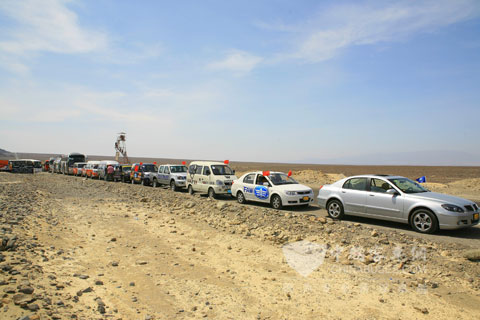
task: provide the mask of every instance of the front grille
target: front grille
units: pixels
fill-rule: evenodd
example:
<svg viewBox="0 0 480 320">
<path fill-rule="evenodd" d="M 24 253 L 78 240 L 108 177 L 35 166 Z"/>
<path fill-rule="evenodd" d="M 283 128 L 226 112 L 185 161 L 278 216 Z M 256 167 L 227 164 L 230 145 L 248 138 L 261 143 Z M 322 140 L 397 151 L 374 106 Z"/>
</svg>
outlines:
<svg viewBox="0 0 480 320">
<path fill-rule="evenodd" d="M 298 191 L 297 194 L 300 195 L 310 194 L 310 191 Z"/>
<path fill-rule="evenodd" d="M 473 207 L 470 205 L 466 205 L 465 208 L 467 211 L 468 212 L 474 211 Z"/>
</svg>

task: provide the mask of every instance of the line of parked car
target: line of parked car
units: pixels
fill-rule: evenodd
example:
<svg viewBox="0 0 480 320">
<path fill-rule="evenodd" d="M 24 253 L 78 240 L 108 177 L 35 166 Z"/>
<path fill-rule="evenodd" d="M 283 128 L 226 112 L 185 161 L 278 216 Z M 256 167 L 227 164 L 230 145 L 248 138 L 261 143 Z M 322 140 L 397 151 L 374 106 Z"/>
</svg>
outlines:
<svg viewBox="0 0 480 320">
<path fill-rule="evenodd" d="M 311 188 L 297 182 L 290 173 L 263 171 L 248 172 L 238 178 L 226 159 L 226 162 L 192 161 L 187 168 L 185 161 L 181 164 L 166 164 L 148 163 L 120 164 L 115 161 L 99 161 L 77 162 L 73 164 L 73 175 L 96 179 L 157 187 L 162 185 L 167 186 L 172 190 L 187 189 L 189 194 L 202 193 L 214 198 L 220 195 L 229 195 L 237 199 L 238 203 L 257 202 L 270 204 L 274 209 L 281 209 L 285 206 L 308 206 L 314 202 L 314 194 Z M 440 229 L 456 229 L 473 226 L 479 223 L 479 206 L 472 201 L 448 195 L 432 192 L 416 182 L 404 177 L 389 175 L 363 175 L 344 178 L 330 185 L 325 185 L 320 188 L 317 200 L 319 206 L 326 209 L 329 216 L 334 219 L 342 219 L 346 215 L 362 216 L 372 218 L 407 223 L 417 232 L 432 233 Z"/>
</svg>

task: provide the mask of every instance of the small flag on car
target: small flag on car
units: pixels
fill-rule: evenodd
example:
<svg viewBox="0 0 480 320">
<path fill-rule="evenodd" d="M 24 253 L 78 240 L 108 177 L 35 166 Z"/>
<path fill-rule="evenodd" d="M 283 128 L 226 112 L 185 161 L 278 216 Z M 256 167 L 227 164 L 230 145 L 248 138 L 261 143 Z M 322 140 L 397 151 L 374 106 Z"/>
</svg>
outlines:
<svg viewBox="0 0 480 320">
<path fill-rule="evenodd" d="M 426 183 L 426 176 L 422 176 L 422 177 L 416 179 L 417 182 L 422 183 Z"/>
</svg>

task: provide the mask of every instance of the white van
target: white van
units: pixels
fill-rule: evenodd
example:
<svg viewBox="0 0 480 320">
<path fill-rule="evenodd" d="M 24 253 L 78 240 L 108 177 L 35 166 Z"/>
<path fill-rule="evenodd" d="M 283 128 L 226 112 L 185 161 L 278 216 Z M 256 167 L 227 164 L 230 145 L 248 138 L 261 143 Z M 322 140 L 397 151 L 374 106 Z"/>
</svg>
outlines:
<svg viewBox="0 0 480 320">
<path fill-rule="evenodd" d="M 100 162 L 98 168 L 98 178 L 100 179 L 104 179 L 106 182 L 108 178 L 107 175 L 107 169 L 109 165 L 114 166 L 114 167 L 119 165 L 119 162 L 115 161 L 108 160 L 104 160 Z M 113 177 L 112 178 L 113 180 Z"/>
<path fill-rule="evenodd" d="M 98 178 L 98 166 L 100 162 L 101 161 L 88 161 L 86 165 L 85 166 L 85 173 L 87 178 Z"/>
<path fill-rule="evenodd" d="M 217 194 L 231 194 L 231 188 L 233 180 L 236 180 L 235 172 L 226 164 L 221 162 L 199 161 L 195 161 L 190 163 L 187 174 L 186 186 L 190 194 L 193 194 L 194 192 L 207 193 L 211 198 L 215 198 Z"/>
</svg>

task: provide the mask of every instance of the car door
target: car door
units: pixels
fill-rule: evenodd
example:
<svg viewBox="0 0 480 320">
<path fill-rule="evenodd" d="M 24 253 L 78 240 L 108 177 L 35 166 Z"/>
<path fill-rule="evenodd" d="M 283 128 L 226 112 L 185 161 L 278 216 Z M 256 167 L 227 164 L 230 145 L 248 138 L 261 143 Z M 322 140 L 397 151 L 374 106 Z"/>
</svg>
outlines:
<svg viewBox="0 0 480 320">
<path fill-rule="evenodd" d="M 255 182 L 254 191 L 252 196 L 253 200 L 261 202 L 267 202 L 268 203 L 270 199 L 270 189 L 271 185 L 267 178 L 261 174 L 257 174 Z"/>
<path fill-rule="evenodd" d="M 374 217 L 391 220 L 400 220 L 402 216 L 404 201 L 403 197 L 398 192 L 394 194 L 387 193 L 387 190 L 392 189 L 396 190 L 390 183 L 384 180 L 376 178 L 371 178 L 370 181 L 366 201 L 366 214 Z"/>
<path fill-rule="evenodd" d="M 341 192 L 341 196 L 344 203 L 344 209 L 346 213 L 365 215 L 366 211 L 365 207 L 366 205 L 367 189 L 366 191 L 367 183 L 367 178 L 361 177 L 356 178 L 352 178 L 346 181 L 343 186 Z"/>
<path fill-rule="evenodd" d="M 254 200 L 254 193 L 255 183 L 254 185 L 256 175 L 255 173 L 251 173 L 244 177 L 243 181 L 242 182 L 242 187 L 240 191 L 242 191 L 246 200 Z"/>
<path fill-rule="evenodd" d="M 165 183 L 163 181 L 163 177 L 162 177 L 164 169 L 164 166 L 160 166 L 158 170 L 156 175 L 158 183 L 163 184 L 161 183 Z"/>
<path fill-rule="evenodd" d="M 165 166 L 164 169 L 162 176 L 162 183 L 167 184 L 169 184 L 170 173 L 170 169 L 169 166 Z"/>
<path fill-rule="evenodd" d="M 202 165 L 197 165 L 195 168 L 192 185 L 195 191 L 202 191 L 204 190 L 203 185 L 203 177 L 202 173 L 203 167 Z"/>
<path fill-rule="evenodd" d="M 202 191 L 204 192 L 208 192 L 209 187 L 211 184 L 211 180 L 213 179 L 212 174 L 210 167 L 206 165 L 206 166 L 203 167 L 203 171 L 201 176 L 202 182 Z"/>
</svg>

